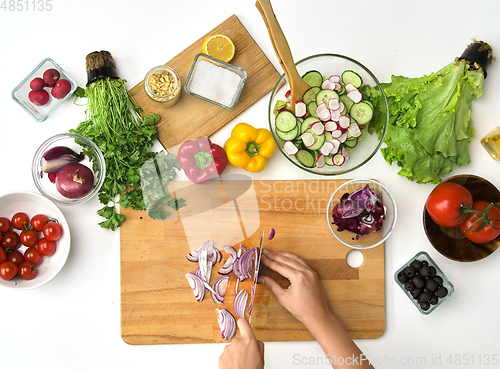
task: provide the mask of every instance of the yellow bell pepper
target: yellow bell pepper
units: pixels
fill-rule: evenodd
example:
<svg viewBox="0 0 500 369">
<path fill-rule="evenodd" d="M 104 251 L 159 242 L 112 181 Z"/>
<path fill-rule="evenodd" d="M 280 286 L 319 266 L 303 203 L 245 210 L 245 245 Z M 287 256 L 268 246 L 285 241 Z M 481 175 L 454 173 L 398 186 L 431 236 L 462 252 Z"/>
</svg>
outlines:
<svg viewBox="0 0 500 369">
<path fill-rule="evenodd" d="M 252 172 L 259 172 L 263 170 L 267 163 L 267 159 L 273 154 L 276 147 L 274 140 L 270 131 L 262 128 L 257 129 L 250 125 L 245 123 L 238 123 L 233 129 L 231 133 L 231 137 L 225 142 L 224 147 L 228 160 L 233 166 L 242 167 L 246 170 Z"/>
</svg>

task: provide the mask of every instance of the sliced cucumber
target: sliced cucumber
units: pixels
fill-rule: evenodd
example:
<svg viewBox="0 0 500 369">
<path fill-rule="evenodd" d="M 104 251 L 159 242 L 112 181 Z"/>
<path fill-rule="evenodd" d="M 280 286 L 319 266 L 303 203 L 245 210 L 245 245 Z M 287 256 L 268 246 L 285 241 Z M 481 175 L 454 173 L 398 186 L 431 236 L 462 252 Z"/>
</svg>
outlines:
<svg viewBox="0 0 500 369">
<path fill-rule="evenodd" d="M 351 137 L 344 142 L 344 146 L 348 148 L 348 149 L 352 149 L 357 146 L 358 142 L 358 138 L 356 137 Z"/>
<path fill-rule="evenodd" d="M 293 140 L 300 135 L 299 128 L 299 127 L 297 124 L 296 127 L 290 131 L 288 132 L 283 132 L 277 129 L 276 130 L 276 135 L 281 139 L 284 141 L 291 141 Z"/>
<path fill-rule="evenodd" d="M 350 83 L 356 88 L 362 87 L 361 86 L 363 82 L 361 76 L 357 73 L 351 70 L 347 70 L 342 73 L 342 74 L 341 78 L 344 85 Z"/>
<path fill-rule="evenodd" d="M 307 110 L 309 114 L 309 116 L 316 117 L 316 118 L 318 117 L 316 111 L 317 105 L 316 101 L 311 101 L 307 106 Z"/>
<path fill-rule="evenodd" d="M 325 164 L 329 166 L 334 166 L 333 159 L 333 155 L 328 155 L 324 157 L 325 161 Z"/>
<path fill-rule="evenodd" d="M 343 114 L 350 114 L 351 107 L 355 104 L 354 103 L 347 95 L 340 95 L 339 97 L 340 101 L 344 103 L 345 109 L 345 113 Z"/>
<path fill-rule="evenodd" d="M 295 155 L 295 157 L 299 163 L 305 166 L 306 167 L 311 168 L 315 166 L 315 160 L 316 160 L 313 154 L 313 153 L 308 150 L 299 150 Z"/>
<path fill-rule="evenodd" d="M 302 77 L 303 80 L 312 87 L 318 87 L 322 86 L 323 78 L 322 74 L 317 71 L 313 70 L 304 74 Z"/>
<path fill-rule="evenodd" d="M 368 104 L 364 101 L 362 101 L 358 103 L 353 105 L 350 110 L 350 114 L 351 116 L 358 124 L 362 125 L 366 124 L 372 119 L 373 113 L 373 108 Z"/>
<path fill-rule="evenodd" d="M 312 124 L 316 122 L 320 122 L 320 120 L 318 118 L 314 117 L 307 117 L 301 124 L 301 134 L 305 132 L 309 129 Z"/>
<path fill-rule="evenodd" d="M 302 98 L 302 100 L 305 104 L 309 104 L 311 102 L 316 100 L 316 97 L 317 93 L 322 89 L 319 87 L 311 87 L 311 88 L 307 90 L 304 94 Z"/>
<path fill-rule="evenodd" d="M 316 96 L 316 101 L 317 105 L 321 105 L 319 104 L 324 103 L 328 106 L 329 100 L 333 98 L 339 98 L 338 94 L 335 91 L 327 89 L 323 89 L 318 92 Z"/>
<path fill-rule="evenodd" d="M 275 125 L 276 123 L 276 129 L 282 132 L 289 132 L 293 130 L 297 127 L 297 119 L 294 114 L 289 111 L 282 111 L 277 114 Z"/>
<path fill-rule="evenodd" d="M 308 129 L 304 132 L 308 132 L 312 134 L 314 139 L 314 144 L 308 147 L 309 150 L 312 151 L 318 150 L 322 147 L 324 143 L 326 138 L 324 134 L 318 136 L 312 129 Z"/>
</svg>

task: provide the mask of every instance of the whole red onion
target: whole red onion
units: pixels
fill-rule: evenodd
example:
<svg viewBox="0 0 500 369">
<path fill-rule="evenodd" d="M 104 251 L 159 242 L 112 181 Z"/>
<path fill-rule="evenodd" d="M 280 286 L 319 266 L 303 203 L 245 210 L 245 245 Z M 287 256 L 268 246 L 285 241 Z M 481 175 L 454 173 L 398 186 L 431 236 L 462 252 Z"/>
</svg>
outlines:
<svg viewBox="0 0 500 369">
<path fill-rule="evenodd" d="M 69 198 L 82 198 L 91 192 L 93 184 L 94 178 L 93 172 L 87 167 L 81 164 L 76 163 L 72 164 L 69 164 L 60 169 L 56 177 L 56 188 L 62 196 Z"/>
</svg>

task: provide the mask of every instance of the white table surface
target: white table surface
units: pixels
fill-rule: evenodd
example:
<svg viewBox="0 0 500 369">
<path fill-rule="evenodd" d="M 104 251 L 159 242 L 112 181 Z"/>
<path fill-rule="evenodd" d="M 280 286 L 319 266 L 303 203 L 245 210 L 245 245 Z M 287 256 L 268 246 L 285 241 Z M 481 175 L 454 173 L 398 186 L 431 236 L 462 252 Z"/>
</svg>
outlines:
<svg viewBox="0 0 500 369">
<path fill-rule="evenodd" d="M 84 108 L 67 101 L 44 124 L 35 121 L 10 98 L 11 90 L 44 58 L 51 57 L 82 87 L 86 82 L 85 56 L 92 51 L 105 50 L 112 52 L 120 76 L 128 80 L 128 88 L 138 83 L 152 66 L 163 64 L 231 15 L 237 16 L 276 68 L 281 72 L 265 26 L 253 1 L 92 0 L 78 1 L 46 0 L 53 6 L 51 11 L 32 11 L 33 1 L 1 1 L 0 16 L 0 77 L 0 155 L 1 161 L 0 194 L 18 190 L 36 191 L 30 172 L 33 155 L 39 144 L 49 137 L 76 127 L 85 117 Z M 485 368 L 500 367 L 499 304 L 500 252 L 476 263 L 458 263 L 441 256 L 426 239 L 421 220 L 423 204 L 433 185 L 419 185 L 397 175 L 398 168 L 387 165 L 379 152 L 368 164 L 344 178 L 374 177 L 386 183 L 396 199 L 399 212 L 396 230 L 386 244 L 386 331 L 380 339 L 355 341 L 378 368 Z M 61 208 L 70 225 L 72 237 L 71 251 L 65 267 L 53 281 L 38 289 L 20 292 L 3 288 L 0 292 L 0 367 L 73 368 L 198 368 L 214 368 L 225 344 L 129 346 L 120 337 L 120 264 L 119 233 L 99 229 L 96 211 L 100 206 L 96 198 L 85 204 Z M 474 37 L 489 42 L 496 51 L 500 51 L 500 2 L 493 0 L 443 0 L 408 2 L 389 0 L 328 1 L 310 0 L 306 2 L 274 0 L 273 6 L 296 60 L 315 53 L 329 52 L 347 55 L 364 63 L 383 82 L 389 81 L 392 74 L 416 77 L 436 71 L 454 60 Z M 430 316 L 422 316 L 393 281 L 394 272 L 420 250 L 427 250 L 455 285 L 456 293 Z M 483 97 L 474 103 L 472 116 L 476 133 L 469 146 L 472 162 L 467 166 L 454 169 L 452 174 L 471 173 L 483 176 L 500 187 L 500 163 L 492 160 L 480 144 L 480 139 L 500 122 L 500 67 L 497 62 L 490 67 Z M 266 344 L 266 368 L 295 368 L 322 367 L 323 354 L 316 342 L 278 342 Z M 222 145 L 233 126 L 240 121 L 266 128 L 268 94 L 211 137 Z M 263 172 L 253 175 L 254 179 L 286 179 L 317 178 L 291 166 L 282 155 L 276 152 Z M 8 11 L 9 6 L 17 3 L 22 10 Z M 241 169 L 229 168 L 229 173 L 243 173 Z"/>
</svg>

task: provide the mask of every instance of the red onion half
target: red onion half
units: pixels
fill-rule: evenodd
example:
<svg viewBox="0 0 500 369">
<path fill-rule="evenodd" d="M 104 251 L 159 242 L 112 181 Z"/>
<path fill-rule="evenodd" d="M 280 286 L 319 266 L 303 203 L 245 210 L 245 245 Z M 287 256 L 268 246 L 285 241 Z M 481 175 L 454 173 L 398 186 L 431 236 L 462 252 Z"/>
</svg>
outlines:
<svg viewBox="0 0 500 369">
<path fill-rule="evenodd" d="M 216 309 L 218 316 L 218 321 L 221 333 L 222 338 L 225 340 L 230 340 L 235 336 L 237 327 L 235 318 L 233 316 L 227 309 Z"/>
</svg>

